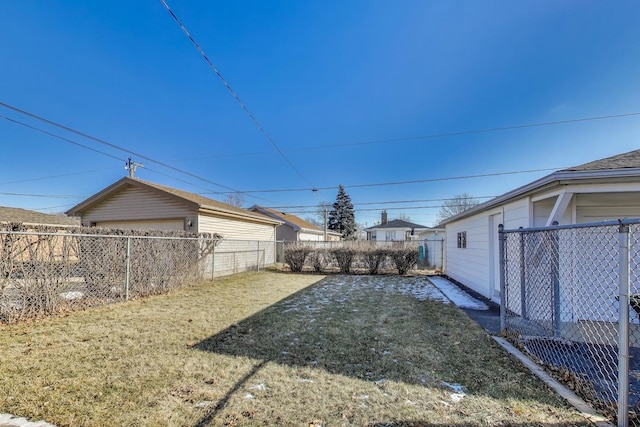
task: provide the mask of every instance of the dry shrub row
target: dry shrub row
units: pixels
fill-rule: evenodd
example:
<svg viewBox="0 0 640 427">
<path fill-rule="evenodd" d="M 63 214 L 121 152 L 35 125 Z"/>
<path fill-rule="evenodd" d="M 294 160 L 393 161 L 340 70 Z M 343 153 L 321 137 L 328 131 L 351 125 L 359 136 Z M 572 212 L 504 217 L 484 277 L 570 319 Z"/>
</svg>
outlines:
<svg viewBox="0 0 640 427">
<path fill-rule="evenodd" d="M 296 243 L 286 246 L 285 251 L 285 261 L 293 272 L 301 272 L 305 266 L 309 266 L 317 273 L 326 272 L 331 265 L 336 265 L 339 271 L 344 274 L 354 273 L 355 264 L 359 262 L 368 274 L 380 274 L 383 266 L 390 260 L 400 275 L 404 275 L 418 263 L 420 253 L 414 248 L 380 248 L 363 245 L 359 247 L 342 247 L 327 249 L 314 249 L 302 243 Z"/>
</svg>

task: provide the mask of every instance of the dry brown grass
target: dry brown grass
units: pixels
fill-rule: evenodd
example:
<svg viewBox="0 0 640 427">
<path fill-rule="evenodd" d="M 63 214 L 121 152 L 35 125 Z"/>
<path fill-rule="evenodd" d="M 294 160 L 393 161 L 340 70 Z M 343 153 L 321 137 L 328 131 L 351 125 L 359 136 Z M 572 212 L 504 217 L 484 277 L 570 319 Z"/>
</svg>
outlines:
<svg viewBox="0 0 640 427">
<path fill-rule="evenodd" d="M 431 300 L 420 301 L 402 291 L 407 283 L 425 287 L 424 277 L 297 275 L 264 272 L 236 276 L 158 296 L 27 323 L 0 327 L 1 354 L 0 411 L 52 422 L 61 426 L 203 425 L 370 426 L 463 426 L 590 425 L 515 361 L 503 353 L 483 331 L 454 306 Z M 444 382 L 464 384 L 467 395 L 459 402 L 455 402 Z"/>
</svg>

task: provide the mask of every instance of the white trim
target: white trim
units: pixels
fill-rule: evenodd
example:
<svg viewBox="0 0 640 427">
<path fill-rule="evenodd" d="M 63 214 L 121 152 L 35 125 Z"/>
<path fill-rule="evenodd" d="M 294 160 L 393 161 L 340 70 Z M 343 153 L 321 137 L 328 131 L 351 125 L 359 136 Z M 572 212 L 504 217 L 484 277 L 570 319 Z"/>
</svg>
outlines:
<svg viewBox="0 0 640 427">
<path fill-rule="evenodd" d="M 570 192 L 564 192 L 559 195 L 553 208 L 546 222 L 547 227 L 551 226 L 554 221 L 560 221 L 561 217 L 563 216 L 573 197 L 574 193 Z"/>
</svg>

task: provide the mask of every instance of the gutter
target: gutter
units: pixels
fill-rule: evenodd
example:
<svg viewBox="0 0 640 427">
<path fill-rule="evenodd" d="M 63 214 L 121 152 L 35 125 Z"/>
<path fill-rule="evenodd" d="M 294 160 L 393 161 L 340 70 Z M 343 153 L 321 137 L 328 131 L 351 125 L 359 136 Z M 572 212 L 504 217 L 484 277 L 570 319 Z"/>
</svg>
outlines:
<svg viewBox="0 0 640 427">
<path fill-rule="evenodd" d="M 558 185 L 573 181 L 579 181 L 591 179 L 605 179 L 626 178 L 631 177 L 640 178 L 640 168 L 626 168 L 622 169 L 613 169 L 599 170 L 579 171 L 563 170 L 555 172 L 523 186 L 517 188 L 486 202 L 480 204 L 464 212 L 451 217 L 442 221 L 439 225 L 443 226 L 449 223 L 471 216 L 475 214 L 492 208 L 504 202 L 534 191 L 553 186 L 554 184 Z"/>
</svg>

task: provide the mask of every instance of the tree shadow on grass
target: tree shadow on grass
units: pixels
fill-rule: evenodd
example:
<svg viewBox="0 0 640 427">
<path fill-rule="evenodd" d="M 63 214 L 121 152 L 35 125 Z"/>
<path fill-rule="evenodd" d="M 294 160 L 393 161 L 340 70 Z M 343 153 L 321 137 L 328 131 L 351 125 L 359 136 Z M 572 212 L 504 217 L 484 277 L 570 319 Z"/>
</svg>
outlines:
<svg viewBox="0 0 640 427">
<path fill-rule="evenodd" d="M 424 328 L 424 317 L 429 305 L 442 305 L 432 301 L 419 301 L 409 295 L 400 295 L 393 289 L 400 282 L 397 278 L 375 277 L 333 276 L 317 283 L 194 345 L 196 349 L 221 354 L 269 361 L 285 365 L 321 369 L 329 373 L 342 375 L 364 380 L 377 380 L 381 378 L 413 384 L 424 382 L 423 378 L 413 375 L 413 365 L 425 357 L 424 352 L 412 352 L 425 342 L 415 328 Z M 414 282 L 420 282 L 417 286 L 431 286 L 423 278 L 410 278 Z M 366 284 L 372 279 L 379 284 L 376 289 Z"/>
<path fill-rule="evenodd" d="M 228 356 L 243 357 L 259 361 L 196 426 L 208 425 L 226 405 L 231 396 L 266 364 L 272 362 L 287 366 L 308 368 L 371 382 L 395 381 L 411 385 L 441 386 L 440 381 L 458 382 L 475 388 L 478 393 L 500 400 L 508 393 L 512 398 L 537 399 L 530 388 L 513 386 L 523 379 L 507 355 L 487 348 L 493 343 L 481 329 L 454 307 L 428 298 L 420 300 L 415 295 L 427 295 L 432 286 L 425 278 L 410 278 L 363 276 L 331 276 L 257 313 L 194 345 L 195 349 Z M 396 423 L 371 424 L 371 426 L 422 426 L 419 421 L 400 421 Z M 497 381 L 504 385 L 496 387 Z"/>
</svg>

